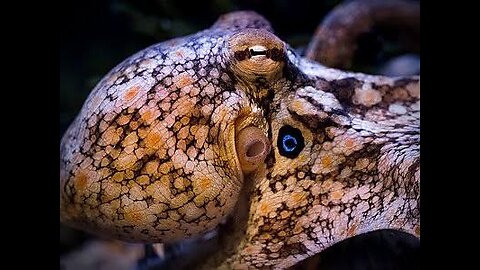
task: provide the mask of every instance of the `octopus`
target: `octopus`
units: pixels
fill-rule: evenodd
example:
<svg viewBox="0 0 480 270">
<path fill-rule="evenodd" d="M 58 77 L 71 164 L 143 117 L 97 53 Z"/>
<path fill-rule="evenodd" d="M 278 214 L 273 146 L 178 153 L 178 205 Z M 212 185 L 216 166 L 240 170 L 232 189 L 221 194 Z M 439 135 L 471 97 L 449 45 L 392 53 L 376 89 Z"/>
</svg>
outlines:
<svg viewBox="0 0 480 270">
<path fill-rule="evenodd" d="M 136 243 L 173 243 L 187 239 L 200 249 L 205 245 L 208 256 L 199 256 L 188 265 L 201 269 L 284 269 L 323 251 L 334 244 L 357 235 L 384 229 L 398 230 L 420 237 L 420 76 L 389 77 L 345 71 L 320 64 L 322 58 L 341 59 L 331 56 L 331 43 L 313 41 L 304 58 L 275 35 L 270 23 L 259 14 L 249 11 L 238 11 L 222 15 L 208 30 L 156 44 L 133 55 L 111 70 L 90 93 L 81 110 L 62 138 L 60 148 L 60 217 L 62 223 L 100 236 Z M 329 16 L 327 25 L 340 26 L 339 16 Z M 324 25 L 316 33 L 320 37 L 329 31 Z M 351 57 L 345 57 L 337 66 L 347 63 Z"/>
</svg>

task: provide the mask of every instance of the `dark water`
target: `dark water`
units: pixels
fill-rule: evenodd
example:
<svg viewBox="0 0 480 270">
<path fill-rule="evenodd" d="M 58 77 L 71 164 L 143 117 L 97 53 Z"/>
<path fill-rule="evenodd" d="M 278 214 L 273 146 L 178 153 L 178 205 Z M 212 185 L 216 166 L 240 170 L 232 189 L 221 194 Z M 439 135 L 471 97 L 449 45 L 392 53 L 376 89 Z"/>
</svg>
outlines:
<svg viewBox="0 0 480 270">
<path fill-rule="evenodd" d="M 287 1 L 264 1 L 260 0 L 232 1 L 217 0 L 211 1 L 185 1 L 181 0 L 169 1 L 139 1 L 114 0 L 110 1 L 83 1 L 77 2 L 65 1 L 61 16 L 60 33 L 60 136 L 79 110 L 89 92 L 102 77 L 117 64 L 130 55 L 152 44 L 175 37 L 193 33 L 211 26 L 220 15 L 233 10 L 254 10 L 266 17 L 273 25 L 277 35 L 295 47 L 302 47 L 307 44 L 316 27 L 326 13 L 334 7 L 339 1 L 309 1 L 305 0 Z"/>
</svg>

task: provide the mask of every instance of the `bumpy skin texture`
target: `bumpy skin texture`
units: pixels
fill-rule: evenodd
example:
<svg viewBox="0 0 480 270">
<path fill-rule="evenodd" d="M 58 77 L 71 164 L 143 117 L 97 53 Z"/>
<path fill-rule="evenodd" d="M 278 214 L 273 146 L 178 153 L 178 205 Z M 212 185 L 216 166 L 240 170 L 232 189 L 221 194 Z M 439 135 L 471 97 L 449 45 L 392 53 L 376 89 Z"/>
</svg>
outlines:
<svg viewBox="0 0 480 270">
<path fill-rule="evenodd" d="M 190 36 L 175 39 L 152 46 L 132 56 L 113 69 L 92 91 L 81 111 L 61 141 L 60 198 L 61 221 L 94 233 L 134 242 L 170 242 L 201 234 L 213 229 L 226 217 L 234 216 L 233 230 L 221 238 L 221 247 L 211 258 L 195 265 L 210 269 L 214 267 L 224 269 L 287 268 L 339 241 L 358 234 L 379 229 L 397 229 L 419 236 L 420 169 L 419 162 L 419 77 L 391 78 L 339 71 L 299 57 L 283 42 L 274 35 L 268 22 L 254 12 L 235 12 L 223 16 L 209 29 Z M 237 155 L 235 143 L 238 133 L 251 126 L 261 129 L 271 144 L 266 157 L 253 172 L 244 173 Z M 297 156 L 285 156 L 278 144 L 280 130 L 286 126 L 299 129 L 305 145 Z"/>
</svg>

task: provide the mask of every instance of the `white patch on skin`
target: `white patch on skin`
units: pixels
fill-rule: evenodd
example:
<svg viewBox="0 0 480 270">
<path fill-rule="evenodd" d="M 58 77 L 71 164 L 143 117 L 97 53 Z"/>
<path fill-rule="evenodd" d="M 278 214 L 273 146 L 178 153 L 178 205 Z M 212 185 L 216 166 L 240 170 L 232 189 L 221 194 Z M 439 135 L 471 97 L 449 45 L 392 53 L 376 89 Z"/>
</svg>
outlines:
<svg viewBox="0 0 480 270">
<path fill-rule="evenodd" d="M 301 97 L 310 97 L 319 103 L 323 105 L 325 110 L 327 111 L 331 111 L 333 109 L 342 109 L 342 107 L 338 101 L 332 93 L 328 93 L 317 89 L 311 86 L 306 87 L 297 91 L 297 95 Z"/>
<path fill-rule="evenodd" d="M 215 93 L 215 89 L 213 85 L 212 84 L 208 84 L 203 90 L 203 94 L 204 93 L 211 98 L 212 98 Z"/>
<path fill-rule="evenodd" d="M 373 134 L 381 132 L 387 132 L 392 130 L 394 128 L 391 126 L 386 125 L 379 123 L 375 123 L 370 121 L 366 121 L 356 118 L 354 118 L 352 122 L 352 128 L 357 129 L 362 129 L 369 132 L 373 133 Z"/>
<path fill-rule="evenodd" d="M 202 37 L 204 38 L 200 38 L 197 42 L 197 44 L 201 44 L 201 45 L 197 51 L 199 58 L 203 58 L 210 53 L 211 48 L 211 44 L 209 40 L 206 39 L 208 38 Z M 201 65 L 205 67 L 206 61 L 202 59 L 201 61 Z M 203 60 L 203 64 L 202 62 Z"/>
<path fill-rule="evenodd" d="M 214 65 L 216 60 L 215 57 L 210 57 L 208 61 L 211 65 Z"/>
<path fill-rule="evenodd" d="M 364 200 L 366 200 L 370 197 L 371 194 L 369 192 L 370 187 L 366 185 L 362 185 L 364 186 L 360 186 L 357 191 L 359 196 L 361 197 L 359 198 L 365 201 L 361 202 L 364 203 L 366 203 L 367 210 L 368 210 L 368 203 Z M 357 207 L 358 209 L 358 206 Z"/>
<path fill-rule="evenodd" d="M 411 105 L 410 107 L 412 111 L 420 111 L 420 101 L 417 101 L 417 102 Z"/>
<path fill-rule="evenodd" d="M 172 66 L 173 69 L 173 62 L 170 58 L 166 58 L 164 62 L 164 65 L 167 66 Z"/>
<path fill-rule="evenodd" d="M 192 69 L 194 65 L 192 61 L 190 61 L 186 63 L 185 66 L 188 70 L 189 69 L 187 72 L 193 72 L 195 71 L 191 70 Z"/>
<path fill-rule="evenodd" d="M 219 76 L 219 71 L 215 68 L 213 68 L 210 70 L 209 77 L 218 78 Z"/>
<path fill-rule="evenodd" d="M 388 107 L 389 112 L 393 113 L 394 114 L 401 115 L 406 113 L 407 111 L 405 107 L 399 104 L 395 104 L 397 103 L 393 104 L 390 104 L 389 109 Z"/>
<path fill-rule="evenodd" d="M 336 110 L 343 110 L 343 108 L 333 94 L 316 89 L 310 86 L 306 86 L 308 87 L 297 89 L 296 95 L 293 99 L 288 105 L 289 109 L 294 111 L 300 115 L 314 115 L 320 119 L 324 119 L 328 117 L 330 113 Z M 334 115 L 333 118 L 334 121 L 343 125 L 346 125 L 350 123 L 348 117 Z M 324 107 L 320 110 L 304 98 L 310 98 Z"/>
<path fill-rule="evenodd" d="M 173 69 L 173 66 L 171 65 L 169 66 L 165 66 L 160 70 L 160 74 L 164 75 L 160 77 L 156 77 L 159 78 L 163 78 L 168 75 L 170 74 Z"/>
<path fill-rule="evenodd" d="M 341 202 L 345 204 L 346 203 L 348 203 L 354 200 L 352 199 L 358 194 L 358 190 L 356 188 L 352 188 L 350 189 L 344 193 L 343 197 L 341 198 Z"/>
<path fill-rule="evenodd" d="M 219 46 L 223 46 L 223 38 L 219 37 L 220 38 L 212 38 L 211 40 L 211 44 L 215 44 L 215 46 L 211 49 L 211 53 L 214 55 L 217 55 L 219 50 Z"/>
<path fill-rule="evenodd" d="M 168 59 L 169 57 L 174 63 L 183 64 L 187 61 L 190 60 L 196 59 L 196 54 L 194 50 L 192 48 L 188 47 L 181 47 L 177 49 L 176 48 L 172 48 L 172 49 L 168 55 Z"/>
<path fill-rule="evenodd" d="M 292 52 L 288 51 L 287 55 L 293 63 L 298 63 L 297 65 L 305 74 L 317 77 L 321 77 L 329 81 L 336 80 L 353 77 L 365 82 L 369 83 L 374 82 L 381 84 L 385 84 L 390 86 L 394 86 L 394 79 L 388 77 L 375 75 L 370 75 L 359 73 L 351 72 L 347 72 L 336 69 L 326 67 L 318 63 L 308 59 L 304 58 L 297 58 Z"/>
<path fill-rule="evenodd" d="M 205 77 L 206 75 L 206 70 L 203 68 L 202 68 L 198 71 L 198 75 L 202 77 Z"/>
</svg>

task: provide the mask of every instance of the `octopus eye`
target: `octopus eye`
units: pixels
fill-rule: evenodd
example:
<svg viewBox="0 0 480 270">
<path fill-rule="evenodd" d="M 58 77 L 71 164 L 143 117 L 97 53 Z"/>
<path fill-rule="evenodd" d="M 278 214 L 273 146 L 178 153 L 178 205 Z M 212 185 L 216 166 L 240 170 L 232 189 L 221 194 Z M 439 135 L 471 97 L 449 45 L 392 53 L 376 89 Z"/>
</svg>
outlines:
<svg viewBox="0 0 480 270">
<path fill-rule="evenodd" d="M 281 155 L 291 159 L 296 158 L 303 149 L 305 145 L 303 136 L 300 130 L 288 125 L 286 125 L 280 128 L 277 142 L 277 146 Z"/>
<path fill-rule="evenodd" d="M 238 137 L 236 143 L 236 147 L 238 156 L 243 173 L 248 173 L 252 172 L 258 168 L 264 161 L 266 157 L 270 151 L 270 144 L 263 130 L 257 127 L 250 126 L 243 129 L 239 132 Z"/>
<path fill-rule="evenodd" d="M 245 29 L 233 35 L 228 41 L 228 45 L 225 51 L 228 53 L 227 58 L 231 60 L 230 62 L 233 72 L 243 79 L 249 81 L 255 81 L 258 77 L 262 77 L 269 81 L 277 80 L 280 76 L 286 61 L 286 44 L 273 34 L 267 31 L 260 29 Z"/>
</svg>

